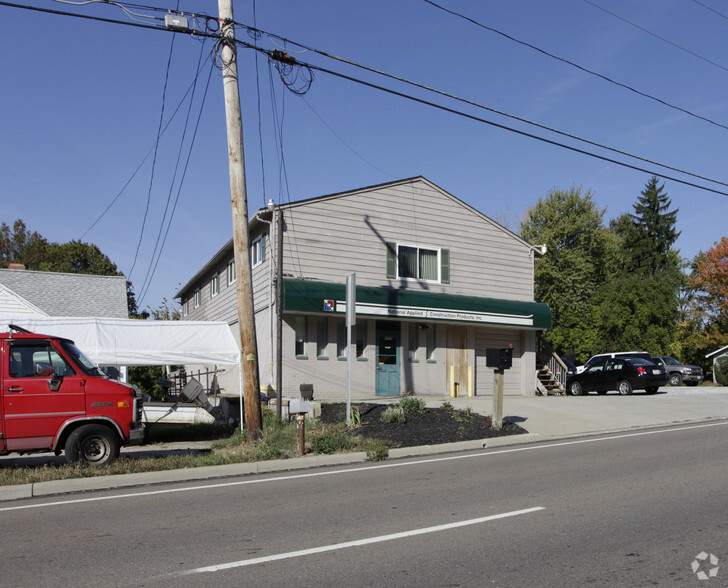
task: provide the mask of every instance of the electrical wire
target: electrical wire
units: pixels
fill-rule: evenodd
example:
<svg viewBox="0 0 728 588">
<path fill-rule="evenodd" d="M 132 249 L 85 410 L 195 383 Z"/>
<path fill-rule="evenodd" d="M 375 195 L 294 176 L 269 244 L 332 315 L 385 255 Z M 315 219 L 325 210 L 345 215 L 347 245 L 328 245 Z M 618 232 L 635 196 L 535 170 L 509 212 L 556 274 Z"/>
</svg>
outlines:
<svg viewBox="0 0 728 588">
<path fill-rule="evenodd" d="M 161 256 L 163 245 L 160 248 L 160 242 L 170 204 L 179 167 L 188 127 L 191 112 L 195 96 L 195 92 L 199 75 L 197 74 L 193 83 L 194 87 L 190 100 L 180 142 L 174 171 L 171 180 L 163 215 L 154 248 L 151 255 L 150 264 L 147 270 L 140 292 L 140 303 L 141 303 L 151 282 L 152 277 Z M 175 203 L 169 218 L 167 225 L 167 232 L 169 231 L 176 207 L 176 203 L 179 198 L 182 183 L 180 182 Z M 197 71 L 200 71 L 203 59 L 204 47 L 204 43 L 200 49 L 200 53 L 198 58 Z M 208 87 L 212 69 L 210 66 L 210 74 L 208 77 Z"/>
<path fill-rule="evenodd" d="M 324 51 L 309 47 L 288 39 L 272 35 L 273 37 L 286 42 L 304 48 L 303 52 L 309 51 L 323 56 L 396 81 L 403 83 L 485 110 L 553 133 L 634 159 L 699 179 L 728 187 L 728 183 L 719 181 L 672 166 L 665 164 L 615 148 L 566 132 L 481 104 L 395 75 L 360 64 Z M 262 34 L 271 37 L 271 33 L 257 30 Z M 245 24 L 235 23 L 245 28 Z M 270 55 L 274 53 L 262 50 Z M 719 126 L 721 123 L 713 123 Z"/>
<path fill-rule="evenodd" d="M 133 262 L 130 270 L 127 276 L 129 280 L 136 265 L 144 234 L 148 214 L 151 202 L 152 189 L 154 180 L 158 150 L 159 141 L 161 137 L 161 131 L 163 126 L 164 114 L 166 102 L 166 95 L 176 35 L 173 35 L 171 40 L 163 88 L 161 109 L 153 158 L 146 204 L 139 237 Z"/>
<path fill-rule="evenodd" d="M 146 295 L 151 284 L 161 257 L 178 203 L 182 188 L 187 172 L 200 123 L 202 114 L 206 100 L 212 75 L 213 67 L 209 69 L 207 82 L 204 94 L 202 98 L 200 108 L 193 135 L 191 140 L 184 167 L 182 177 L 178 185 L 177 192 L 167 228 L 159 250 L 158 256 L 151 273 L 148 283 L 141 296 L 140 303 Z"/>
<path fill-rule="evenodd" d="M 623 167 L 656 176 L 699 189 L 722 195 L 728 196 L 728 192 L 726 192 L 684 180 L 655 171 L 640 167 L 581 149 L 543 137 L 523 131 L 445 106 L 435 103 L 347 75 L 310 64 L 305 64 L 312 69 L 325 73 L 365 86 L 378 90 L 453 114 L 529 138 L 578 153 Z M 722 182 L 711 180 L 715 183 L 726 185 Z"/>
<path fill-rule="evenodd" d="M 628 85 L 617 81 L 606 76 L 539 48 L 531 44 L 515 38 L 492 27 L 483 24 L 473 19 L 462 14 L 439 5 L 432 0 L 422 0 L 425 2 L 445 12 L 463 19 L 475 25 L 495 33 L 521 45 L 525 46 L 554 59 L 567 64 L 589 74 L 641 96 L 659 103 L 665 106 L 716 126 L 728 130 L 728 126 L 692 112 L 691 111 L 639 90 Z"/>
<path fill-rule="evenodd" d="M 464 113 L 392 90 L 310 64 L 304 64 L 309 68 L 365 85 L 447 111 L 531 138 L 593 157 L 625 167 L 652 174 L 700 189 L 724 195 L 728 195 L 727 193 L 704 186 L 672 177 L 586 151 L 503 125 Z M 431 0 L 423 0 L 435 7 L 471 22 L 477 25 L 537 51 L 622 87 L 692 116 L 706 121 L 717 126 L 723 126 L 716 122 L 667 103 L 658 98 L 642 93 L 628 86 L 621 84 L 569 61 L 558 57 L 527 43 L 520 41 L 501 32 L 460 14 L 442 7 Z M 169 30 L 163 27 L 155 27 L 141 24 L 50 10 L 21 5 L 0 0 L 0 5 L 83 18 L 92 20 L 160 30 Z M 727 185 L 726 183 L 701 176 L 663 164 L 644 159 L 629 153 L 601 146 L 603 148 L 674 171 L 720 185 Z M 253 46 L 240 40 L 236 40 L 237 44 L 262 52 L 270 57 L 272 53 Z M 194 31 L 194 35 L 214 37 L 218 39 L 219 35 L 198 31 Z M 205 19 L 208 27 L 209 23 L 219 21 L 205 15 L 195 15 Z M 599 144 L 566 134 L 564 135 L 598 146 Z M 249 29 L 253 28 L 239 23 L 233 23 Z M 276 38 L 286 40 L 280 36 L 271 35 Z M 331 57 L 323 52 L 317 51 L 317 53 Z M 552 128 L 551 132 L 562 133 Z M 523 120 L 529 124 L 538 124 L 532 122 Z M 298 43 L 294 43 L 299 46 L 306 47 Z M 260 31 L 264 34 L 270 34 Z"/>
<path fill-rule="evenodd" d="M 695 3 L 710 11 L 723 18 L 727 20 L 728 20 L 728 16 L 699 1 L 700 0 L 693 0 Z"/>
<path fill-rule="evenodd" d="M 705 57 L 672 41 L 653 32 L 617 14 L 601 6 L 590 0 L 583 0 L 584 2 L 612 16 L 633 27 L 666 43 L 707 63 L 725 71 L 728 72 L 728 68 Z"/>
<path fill-rule="evenodd" d="M 394 179 L 399 179 L 398 176 L 395 176 L 381 169 L 366 159 L 354 149 L 326 122 L 306 99 L 303 95 L 301 98 L 306 105 L 325 127 L 330 131 L 332 135 L 348 149 L 352 153 L 363 162 L 379 172 Z"/>
<path fill-rule="evenodd" d="M 263 208 L 267 205 L 266 198 L 266 184 L 265 163 L 263 141 L 262 118 L 262 107 L 259 65 L 259 58 L 260 54 L 256 51 L 254 62 L 255 66 L 256 86 L 256 102 L 258 118 L 258 136 L 260 160 L 261 169 L 262 191 L 261 195 Z M 253 0 L 252 6 L 253 12 L 253 23 L 257 28 L 257 5 L 256 0 Z M 255 41 L 255 45 L 257 48 L 257 42 L 261 36 L 249 33 Z"/>
<path fill-rule="evenodd" d="M 121 196 L 157 146 L 158 141 L 155 141 L 149 149 L 144 157 L 120 190 L 103 211 L 80 237 L 79 240 L 83 239 L 109 211 Z M 162 130 L 161 136 L 163 136 L 175 118 L 181 107 L 185 102 L 187 97 L 192 90 L 197 78 L 195 78 L 184 94 L 175 108 L 172 114 Z M 201 72 L 198 69 L 196 76 Z"/>
</svg>

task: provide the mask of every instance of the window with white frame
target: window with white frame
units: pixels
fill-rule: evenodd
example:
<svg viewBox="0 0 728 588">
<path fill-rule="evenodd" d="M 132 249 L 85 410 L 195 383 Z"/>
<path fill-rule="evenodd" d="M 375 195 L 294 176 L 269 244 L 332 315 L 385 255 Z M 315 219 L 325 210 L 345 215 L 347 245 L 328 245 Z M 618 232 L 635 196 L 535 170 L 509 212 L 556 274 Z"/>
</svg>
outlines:
<svg viewBox="0 0 728 588">
<path fill-rule="evenodd" d="M 251 245 L 251 260 L 252 268 L 262 263 L 265 259 L 265 251 L 267 238 L 267 234 L 263 233 L 255 239 L 253 241 Z"/>
<path fill-rule="evenodd" d="M 219 274 L 217 273 L 212 276 L 210 283 L 210 294 L 211 298 L 216 296 L 219 292 Z"/>
<path fill-rule="evenodd" d="M 227 285 L 229 286 L 236 282 L 236 273 L 235 260 L 233 259 L 228 263 L 227 268 Z"/>
<path fill-rule="evenodd" d="M 436 282 L 446 284 L 450 283 L 450 253 L 449 249 L 433 247 L 427 247 L 410 244 L 387 242 L 387 277 L 391 279 L 414 279 L 429 282 Z"/>
<path fill-rule="evenodd" d="M 197 288 L 194 293 L 194 308 L 199 308 L 201 304 L 201 292 L 199 288 Z"/>
<path fill-rule="evenodd" d="M 182 306 L 182 315 L 184 316 L 188 316 L 189 312 L 189 299 L 185 300 Z"/>
</svg>

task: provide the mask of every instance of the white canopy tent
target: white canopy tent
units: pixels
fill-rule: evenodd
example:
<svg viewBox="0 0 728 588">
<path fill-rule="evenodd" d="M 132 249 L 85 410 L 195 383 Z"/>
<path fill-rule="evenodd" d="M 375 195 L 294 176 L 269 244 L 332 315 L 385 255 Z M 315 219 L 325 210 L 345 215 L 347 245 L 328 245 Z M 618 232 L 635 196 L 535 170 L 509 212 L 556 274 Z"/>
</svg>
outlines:
<svg viewBox="0 0 728 588">
<path fill-rule="evenodd" d="M 84 317 L 23 317 L 0 317 L 0 330 L 7 331 L 11 323 L 35 333 L 57 336 L 73 340 L 78 348 L 97 365 L 134 366 L 157 365 L 182 365 L 193 364 L 235 366 L 240 365 L 240 350 L 226 322 L 189 321 L 151 321 L 127 319 Z"/>
</svg>

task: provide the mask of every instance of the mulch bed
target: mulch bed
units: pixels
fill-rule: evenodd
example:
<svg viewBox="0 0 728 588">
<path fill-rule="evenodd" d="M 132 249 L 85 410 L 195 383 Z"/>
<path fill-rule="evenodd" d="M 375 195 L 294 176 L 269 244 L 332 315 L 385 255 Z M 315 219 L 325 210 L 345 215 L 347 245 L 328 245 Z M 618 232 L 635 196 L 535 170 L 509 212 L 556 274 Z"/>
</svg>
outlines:
<svg viewBox="0 0 728 588">
<path fill-rule="evenodd" d="M 362 425 L 356 431 L 362 437 L 387 441 L 394 447 L 404 447 L 439 444 L 470 440 L 476 440 L 528 433 L 525 429 L 504 419 L 503 426 L 499 431 L 491 427 L 491 417 L 472 413 L 469 419 L 463 411 L 455 409 L 451 410 L 440 408 L 428 408 L 422 413 L 406 412 L 406 422 L 402 424 L 381 422 L 381 415 L 389 405 L 366 403 L 352 403 L 350 407 L 359 411 Z M 321 403 L 321 422 L 329 424 L 346 422 L 346 403 Z"/>
</svg>

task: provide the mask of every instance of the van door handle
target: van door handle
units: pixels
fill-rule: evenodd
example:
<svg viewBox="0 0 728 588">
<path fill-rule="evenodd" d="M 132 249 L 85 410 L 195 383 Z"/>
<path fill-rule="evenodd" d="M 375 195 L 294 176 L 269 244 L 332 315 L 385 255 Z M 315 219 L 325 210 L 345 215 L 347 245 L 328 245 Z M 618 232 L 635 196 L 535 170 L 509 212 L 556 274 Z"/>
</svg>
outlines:
<svg viewBox="0 0 728 588">
<path fill-rule="evenodd" d="M 6 391 L 9 392 L 21 392 L 25 389 L 21 387 L 6 387 Z"/>
</svg>

